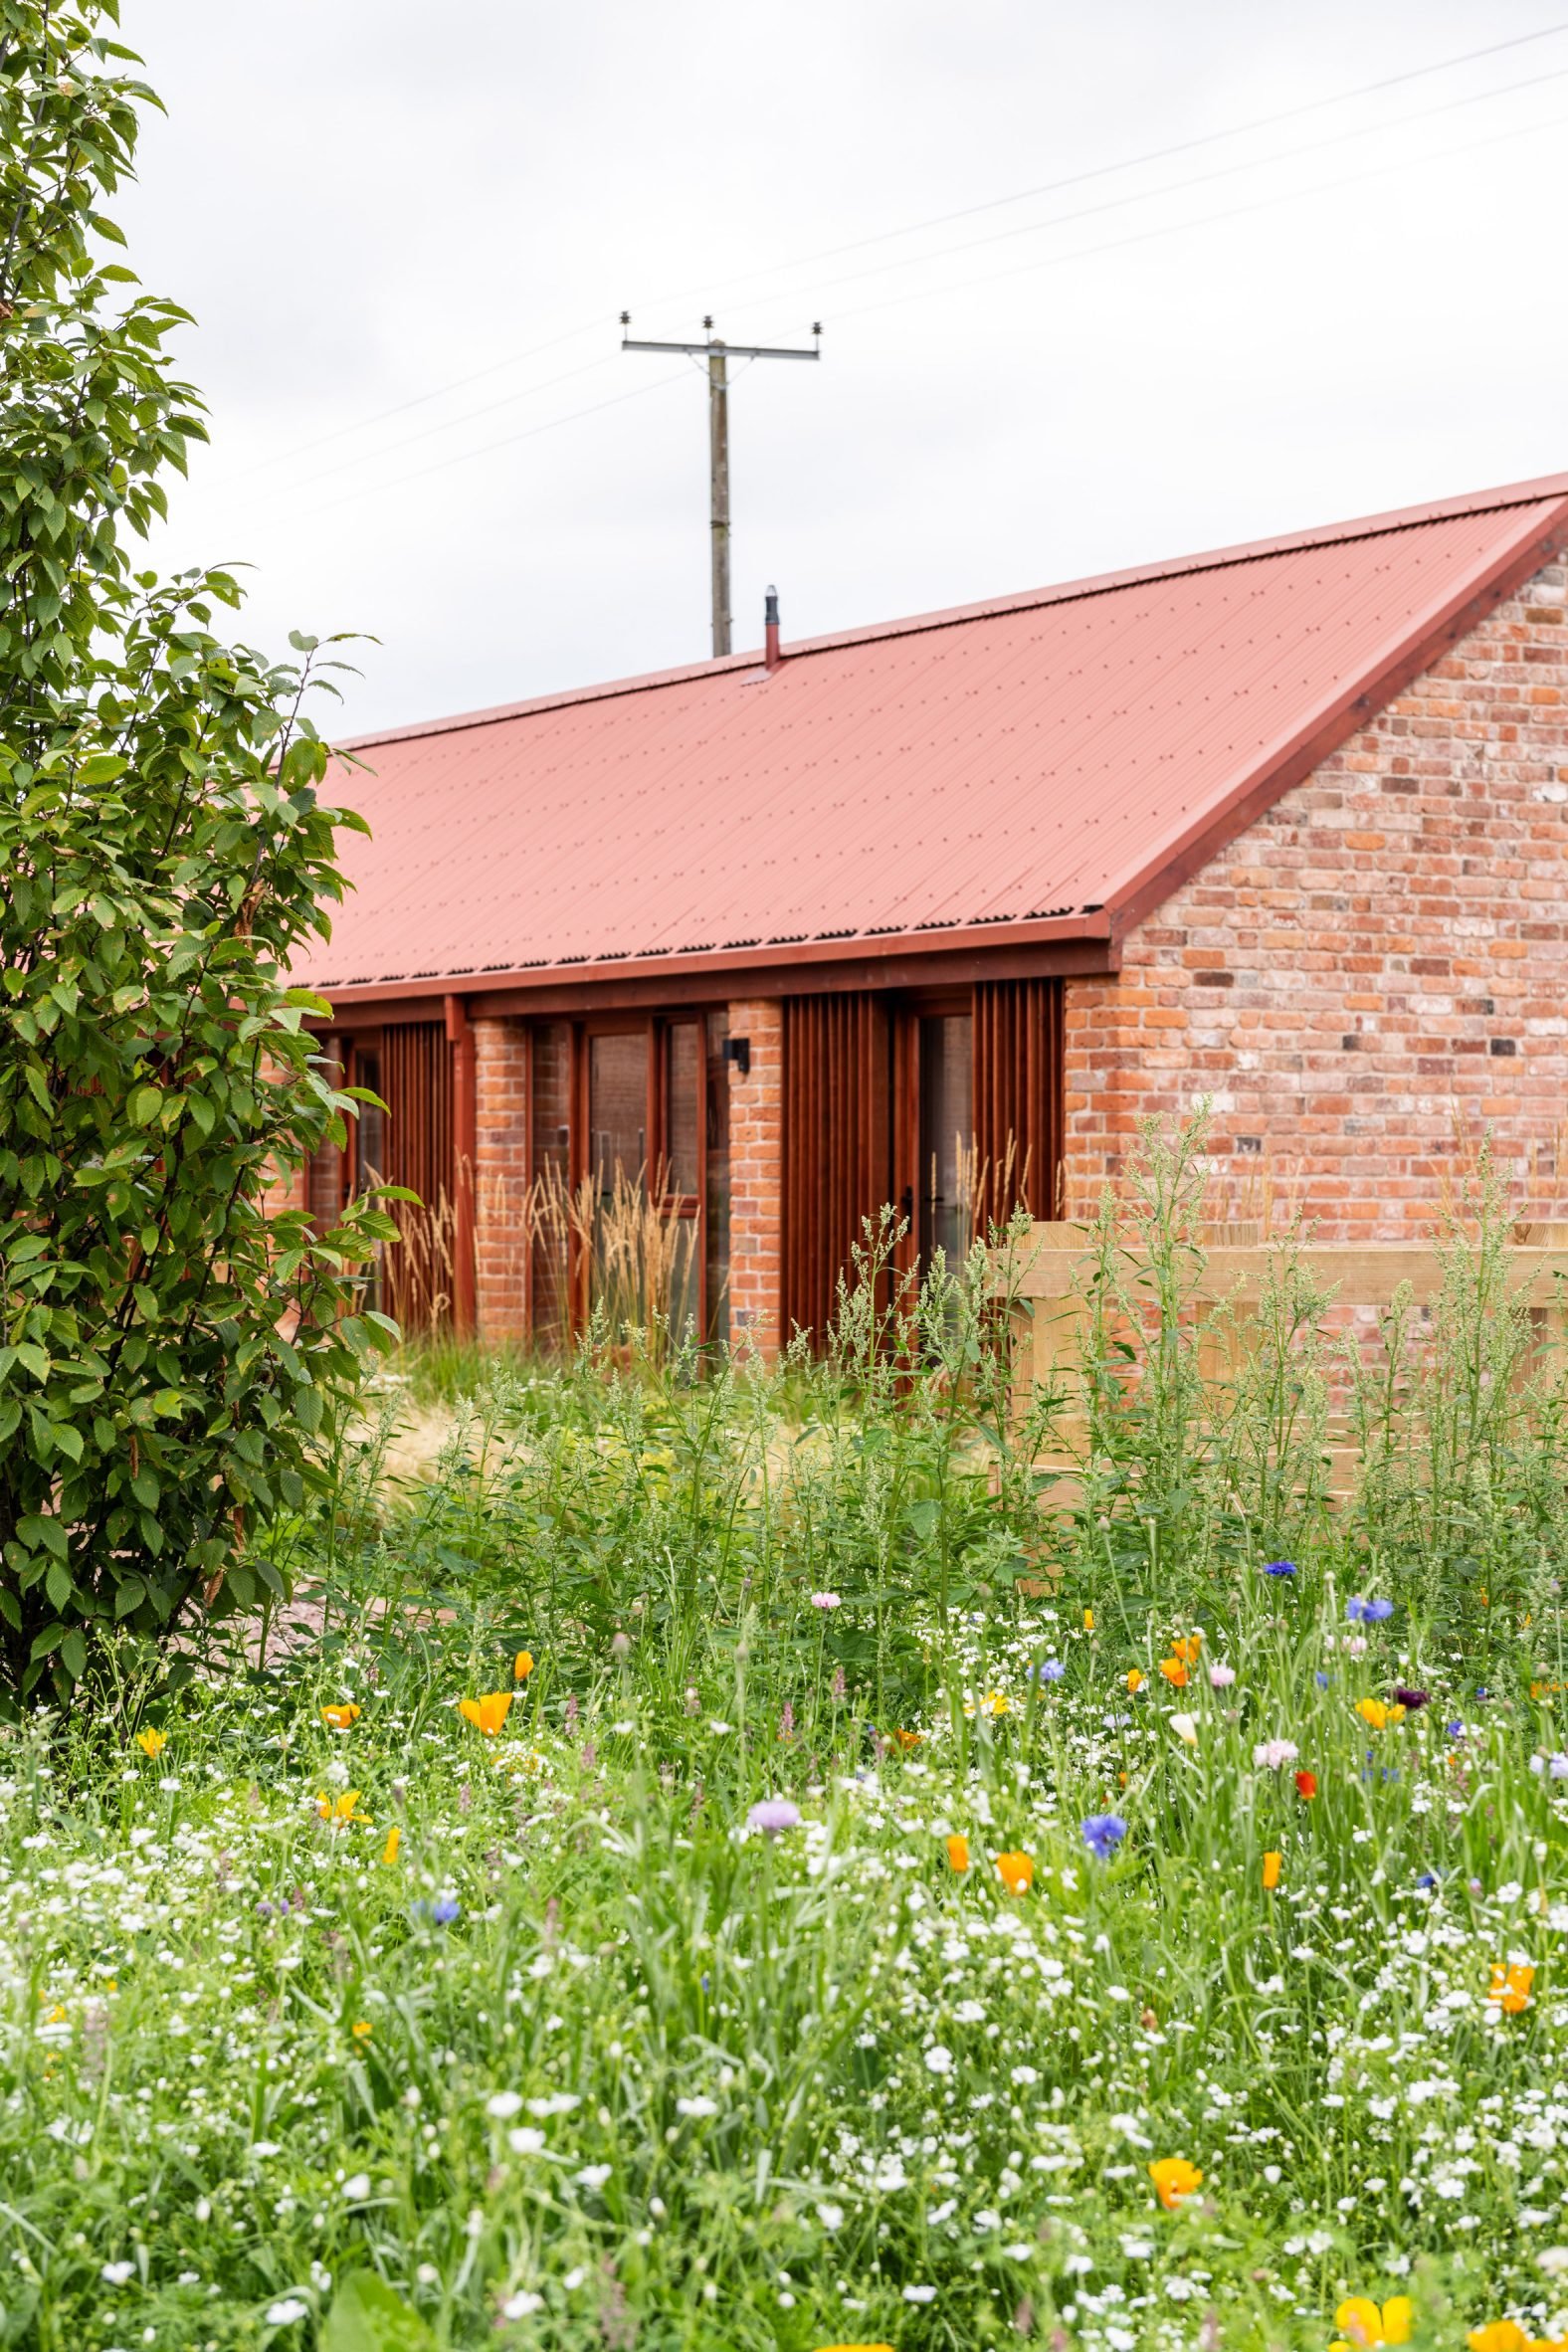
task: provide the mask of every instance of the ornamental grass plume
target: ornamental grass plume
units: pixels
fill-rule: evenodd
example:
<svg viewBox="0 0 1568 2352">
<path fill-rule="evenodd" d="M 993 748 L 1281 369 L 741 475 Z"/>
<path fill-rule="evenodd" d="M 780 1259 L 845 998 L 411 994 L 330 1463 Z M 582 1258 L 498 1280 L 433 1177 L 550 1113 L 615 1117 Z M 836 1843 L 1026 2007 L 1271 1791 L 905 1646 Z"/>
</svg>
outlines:
<svg viewBox="0 0 1568 2352">
<path fill-rule="evenodd" d="M 477 1699 L 465 1698 L 460 1701 L 459 1710 L 463 1717 L 478 1728 L 487 1737 L 496 1736 L 502 1729 L 514 1694 L 509 1690 L 486 1694 Z"/>
<path fill-rule="evenodd" d="M 1021 1851 L 1000 1853 L 995 1859 L 998 1871 L 1004 1885 L 1010 1894 L 1020 1896 L 1029 1891 L 1035 1872 L 1035 1863 L 1032 1857 Z"/>
<path fill-rule="evenodd" d="M 1403 2295 L 1392 2297 L 1380 2307 L 1372 2298 L 1359 2296 L 1347 2298 L 1338 2305 L 1335 2314 L 1335 2325 L 1342 2333 L 1328 2352 L 1374 2352 L 1375 2347 L 1404 2345 L 1409 2342 L 1414 2309 L 1411 2299 Z"/>
<path fill-rule="evenodd" d="M 1498 1964 L 1492 1966 L 1490 1986 L 1486 1998 L 1488 2004 L 1508 2015 L 1520 2014 L 1532 2004 L 1532 1990 L 1535 1971 L 1533 1964 Z"/>
<path fill-rule="evenodd" d="M 149 1727 L 136 1733 L 135 1737 L 136 1743 L 149 1760 L 156 1760 L 167 1744 L 167 1736 L 163 1731 Z"/>
<path fill-rule="evenodd" d="M 1203 2184 L 1205 2174 L 1184 2157 L 1169 2157 L 1154 2160 L 1146 2166 L 1161 2205 L 1167 2211 L 1177 2211 L 1186 2199 L 1196 2194 Z"/>
<path fill-rule="evenodd" d="M 346 1730 L 359 1718 L 362 1709 L 352 1701 L 322 1705 L 318 1710 L 322 1721 L 333 1729 Z"/>
<path fill-rule="evenodd" d="M 966 1837 L 959 1835 L 950 1835 L 945 1840 L 945 1850 L 950 1866 L 954 1872 L 962 1874 L 967 1871 L 970 1865 L 969 1844 Z"/>
</svg>

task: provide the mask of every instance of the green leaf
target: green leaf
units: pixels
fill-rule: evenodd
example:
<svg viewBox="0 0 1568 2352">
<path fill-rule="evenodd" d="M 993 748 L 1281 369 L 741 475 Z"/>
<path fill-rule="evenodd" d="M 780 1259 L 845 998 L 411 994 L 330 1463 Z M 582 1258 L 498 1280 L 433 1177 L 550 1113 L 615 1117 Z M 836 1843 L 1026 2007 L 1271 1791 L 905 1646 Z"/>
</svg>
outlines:
<svg viewBox="0 0 1568 2352">
<path fill-rule="evenodd" d="M 114 1615 L 117 1620 L 127 1617 L 142 1605 L 147 1595 L 147 1588 L 143 1579 L 132 1575 L 119 1584 L 114 1595 Z"/>
<path fill-rule="evenodd" d="M 72 1598 L 73 1582 L 69 1568 L 57 1559 L 50 1563 L 45 1580 L 45 1588 L 51 1606 L 58 1615 L 64 1615 Z"/>
<path fill-rule="evenodd" d="M 425 2321 L 376 2272 L 363 2270 L 350 2273 L 340 2284 L 319 2335 L 320 2352 L 435 2352 L 436 2338 Z"/>
<path fill-rule="evenodd" d="M 85 1669 L 87 1654 L 85 1637 L 80 1630 L 73 1629 L 66 1636 L 60 1647 L 59 1655 L 66 1671 L 73 1682 L 79 1681 Z"/>
</svg>

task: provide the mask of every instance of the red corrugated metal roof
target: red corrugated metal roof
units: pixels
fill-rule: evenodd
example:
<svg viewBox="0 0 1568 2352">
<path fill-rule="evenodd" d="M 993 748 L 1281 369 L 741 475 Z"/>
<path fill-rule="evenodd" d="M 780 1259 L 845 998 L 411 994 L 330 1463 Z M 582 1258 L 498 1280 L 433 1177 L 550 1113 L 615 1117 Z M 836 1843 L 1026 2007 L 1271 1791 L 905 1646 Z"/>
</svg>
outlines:
<svg viewBox="0 0 1568 2352">
<path fill-rule="evenodd" d="M 298 978 L 334 992 L 495 975 L 557 984 L 586 966 L 667 971 L 684 958 L 716 968 L 953 943 L 1115 934 L 1380 705 L 1484 609 L 1568 541 L 1568 475 L 1471 497 L 798 645 L 772 675 L 751 655 L 366 738 L 354 746 L 375 772 L 351 774 L 340 794 L 371 821 L 373 838 L 344 837 L 353 893 Z"/>
</svg>

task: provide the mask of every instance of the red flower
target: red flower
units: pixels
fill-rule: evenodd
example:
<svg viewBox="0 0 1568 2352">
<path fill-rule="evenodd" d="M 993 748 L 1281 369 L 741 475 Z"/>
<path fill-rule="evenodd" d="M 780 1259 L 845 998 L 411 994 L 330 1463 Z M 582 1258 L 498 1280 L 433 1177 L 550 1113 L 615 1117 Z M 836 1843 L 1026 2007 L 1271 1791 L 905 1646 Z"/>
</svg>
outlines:
<svg viewBox="0 0 1568 2352">
<path fill-rule="evenodd" d="M 1306 1801 L 1312 1800 L 1317 1795 L 1318 1783 L 1315 1775 L 1311 1771 L 1301 1770 L 1294 1775 L 1295 1788 L 1299 1797 Z"/>
</svg>

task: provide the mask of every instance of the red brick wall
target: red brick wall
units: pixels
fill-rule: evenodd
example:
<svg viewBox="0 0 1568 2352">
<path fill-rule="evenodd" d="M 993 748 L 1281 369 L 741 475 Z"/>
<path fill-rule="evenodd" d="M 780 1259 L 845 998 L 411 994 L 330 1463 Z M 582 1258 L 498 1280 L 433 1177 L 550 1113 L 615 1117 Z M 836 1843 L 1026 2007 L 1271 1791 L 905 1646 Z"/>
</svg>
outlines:
<svg viewBox="0 0 1568 2352">
<path fill-rule="evenodd" d="M 1429 1225 L 1488 1130 L 1521 1215 L 1568 1216 L 1568 1181 L 1558 1173 L 1558 1130 L 1568 1105 L 1568 577 L 1560 563 L 1539 574 L 1129 936 L 1119 979 L 1069 984 L 1067 1004 L 1067 1168 L 1070 1208 L 1079 1213 L 1123 1164 L 1142 1114 L 1180 1115 L 1210 1095 L 1218 1194 L 1244 1215 L 1300 1203 L 1324 1239 L 1415 1238 Z"/>
<path fill-rule="evenodd" d="M 766 1357 L 776 1352 L 779 1337 L 782 1175 L 783 1012 L 778 1000 L 746 1000 L 730 1003 L 728 1015 L 730 1039 L 749 1038 L 750 1065 L 748 1074 L 731 1065 L 729 1091 L 730 1205 L 730 1332 L 737 1347 L 750 1342 Z"/>
<path fill-rule="evenodd" d="M 527 1336 L 525 1198 L 527 1190 L 527 1033 L 521 1023 L 505 1020 L 476 1020 L 473 1024 L 476 1059 L 476 1210 L 477 1313 L 479 1336 L 489 1343 Z"/>
</svg>

